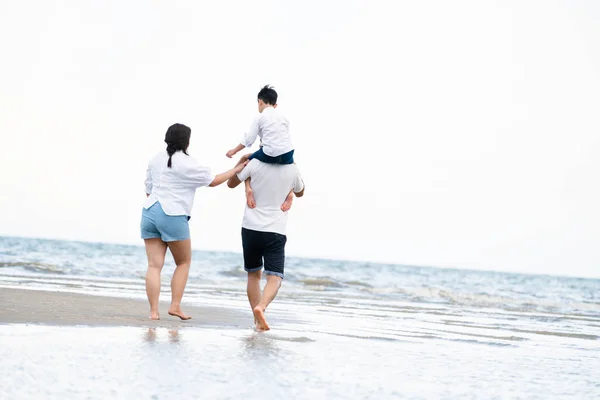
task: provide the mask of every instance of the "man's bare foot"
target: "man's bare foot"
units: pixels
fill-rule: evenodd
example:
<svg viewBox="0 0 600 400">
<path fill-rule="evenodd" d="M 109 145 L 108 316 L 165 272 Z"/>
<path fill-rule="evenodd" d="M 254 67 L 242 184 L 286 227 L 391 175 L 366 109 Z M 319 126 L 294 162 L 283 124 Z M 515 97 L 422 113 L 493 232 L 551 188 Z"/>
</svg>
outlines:
<svg viewBox="0 0 600 400">
<path fill-rule="evenodd" d="M 267 322 L 264 314 L 264 310 L 258 306 L 253 309 L 253 313 L 255 317 L 256 325 L 256 329 L 260 331 L 266 331 L 270 330 L 270 328 Z"/>
<path fill-rule="evenodd" d="M 170 309 L 168 312 L 169 315 L 178 317 L 179 318 L 182 320 L 188 320 L 192 318 L 188 316 L 179 309 Z"/>
<path fill-rule="evenodd" d="M 150 315 L 149 319 L 154 320 L 160 320 L 160 316 L 158 312 L 159 311 L 151 311 L 151 315 Z"/>
<path fill-rule="evenodd" d="M 247 206 L 252 209 L 254 209 L 256 206 L 255 200 L 253 195 L 252 190 L 247 190 L 246 193 L 247 202 Z"/>
<path fill-rule="evenodd" d="M 285 212 L 289 210 L 291 208 L 293 201 L 293 194 L 291 193 L 290 192 L 281 207 L 281 210 Z"/>
</svg>

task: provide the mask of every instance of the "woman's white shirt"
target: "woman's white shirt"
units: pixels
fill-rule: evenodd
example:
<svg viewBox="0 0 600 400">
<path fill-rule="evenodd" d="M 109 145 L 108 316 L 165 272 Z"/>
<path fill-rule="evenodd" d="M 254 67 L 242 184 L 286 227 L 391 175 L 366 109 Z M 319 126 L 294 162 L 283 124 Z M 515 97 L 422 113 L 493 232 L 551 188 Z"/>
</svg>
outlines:
<svg viewBox="0 0 600 400">
<path fill-rule="evenodd" d="M 149 162 L 145 182 L 146 191 L 149 195 L 143 207 L 147 209 L 158 201 L 167 215 L 186 215 L 190 217 L 196 189 L 200 187 L 207 186 L 213 181 L 215 177 L 209 168 L 200 164 L 196 159 L 179 151 L 172 155 L 171 168 L 167 167 L 169 155 L 164 151 L 155 155 Z"/>
</svg>

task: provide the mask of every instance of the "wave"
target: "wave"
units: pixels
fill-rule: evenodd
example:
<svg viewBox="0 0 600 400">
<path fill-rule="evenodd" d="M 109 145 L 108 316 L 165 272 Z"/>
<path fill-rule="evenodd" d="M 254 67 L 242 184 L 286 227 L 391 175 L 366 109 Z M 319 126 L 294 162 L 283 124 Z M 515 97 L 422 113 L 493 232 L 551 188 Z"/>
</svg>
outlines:
<svg viewBox="0 0 600 400">
<path fill-rule="evenodd" d="M 297 283 L 303 284 L 306 287 L 318 287 L 330 289 L 339 289 L 352 287 L 372 289 L 373 286 L 365 282 L 358 281 L 354 280 L 346 281 L 342 280 L 340 281 L 330 277 L 304 277 L 299 279 L 295 279 L 291 276 L 291 280 Z"/>
<path fill-rule="evenodd" d="M 21 268 L 28 271 L 32 272 L 36 272 L 56 274 L 65 274 L 65 271 L 59 266 L 54 264 L 37 262 L 0 262 L 0 268 Z"/>
<path fill-rule="evenodd" d="M 245 278 L 247 274 L 243 269 L 239 268 L 233 268 L 235 269 L 231 269 L 217 272 L 221 275 L 221 276 L 239 278 Z"/>
<path fill-rule="evenodd" d="M 344 286 L 343 284 L 331 278 L 307 278 L 298 280 L 298 282 L 304 284 L 304 286 L 320 287 L 327 288 L 343 288 Z"/>
<path fill-rule="evenodd" d="M 304 300 L 313 299 L 316 304 L 333 304 L 374 301 L 378 303 L 383 300 L 387 303 L 385 308 L 390 309 L 398 307 L 405 309 L 408 303 L 419 305 L 434 305 L 445 309 L 427 311 L 444 315 L 463 308 L 502 310 L 509 318 L 510 313 L 520 314 L 528 313 L 530 318 L 589 318 L 591 323 L 600 321 L 600 306 L 595 289 L 600 287 L 590 284 L 578 290 L 549 290 L 543 280 L 526 287 L 486 280 L 488 290 L 481 290 L 481 285 L 445 280 L 436 280 L 432 278 L 408 277 L 404 280 L 386 276 L 375 280 L 361 279 L 358 275 L 328 271 L 330 275 L 321 275 L 324 271 L 305 270 L 286 274 L 286 282 L 290 282 L 290 294 L 303 296 Z M 52 275 L 60 275 L 60 279 L 75 279 L 77 284 L 89 286 L 89 280 L 120 278 L 139 284 L 146 275 L 135 259 L 128 269 L 121 268 L 121 259 L 102 258 L 102 264 L 83 260 L 83 266 L 77 267 L 78 261 L 67 261 L 55 264 L 46 262 L 5 260 L 0 262 L 1 275 L 30 279 L 31 275 L 21 271 L 39 274 L 40 279 L 53 279 Z M 228 287 L 235 281 L 245 280 L 246 273 L 241 267 L 228 263 L 216 266 L 216 274 L 209 275 L 214 279 L 209 281 L 202 275 L 190 276 L 190 284 L 202 281 L 201 293 L 209 289 L 205 286 Z"/>
</svg>

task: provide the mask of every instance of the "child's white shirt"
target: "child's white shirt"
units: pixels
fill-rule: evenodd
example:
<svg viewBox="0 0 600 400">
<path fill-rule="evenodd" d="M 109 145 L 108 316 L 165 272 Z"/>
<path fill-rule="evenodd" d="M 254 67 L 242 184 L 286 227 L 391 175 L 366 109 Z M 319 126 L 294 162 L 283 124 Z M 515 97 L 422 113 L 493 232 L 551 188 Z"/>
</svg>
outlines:
<svg viewBox="0 0 600 400">
<path fill-rule="evenodd" d="M 294 149 L 289 132 L 289 121 L 283 114 L 273 107 L 266 107 L 263 111 L 252 123 L 248 132 L 244 134 L 240 144 L 250 148 L 259 136 L 261 140 L 263 152 L 268 156 L 275 157 L 286 153 Z"/>
</svg>

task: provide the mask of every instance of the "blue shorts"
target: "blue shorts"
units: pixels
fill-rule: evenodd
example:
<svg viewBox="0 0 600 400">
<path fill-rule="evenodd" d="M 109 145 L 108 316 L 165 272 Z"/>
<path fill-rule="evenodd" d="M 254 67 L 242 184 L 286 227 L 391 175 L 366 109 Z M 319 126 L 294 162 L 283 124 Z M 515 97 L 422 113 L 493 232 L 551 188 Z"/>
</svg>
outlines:
<svg viewBox="0 0 600 400">
<path fill-rule="evenodd" d="M 189 219 L 187 215 L 172 216 L 166 215 L 158 201 L 149 208 L 142 210 L 142 215 L 140 227 L 142 239 L 160 238 L 164 242 L 172 242 L 190 239 L 190 234 L 188 221 Z"/>
<path fill-rule="evenodd" d="M 264 153 L 262 147 L 250 156 L 248 160 L 256 159 L 262 162 L 272 164 L 280 164 L 285 165 L 294 163 L 293 154 L 294 156 L 294 150 L 280 155 L 275 157 L 269 156 Z"/>
</svg>

